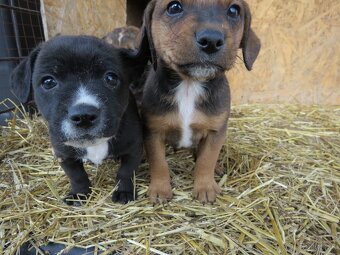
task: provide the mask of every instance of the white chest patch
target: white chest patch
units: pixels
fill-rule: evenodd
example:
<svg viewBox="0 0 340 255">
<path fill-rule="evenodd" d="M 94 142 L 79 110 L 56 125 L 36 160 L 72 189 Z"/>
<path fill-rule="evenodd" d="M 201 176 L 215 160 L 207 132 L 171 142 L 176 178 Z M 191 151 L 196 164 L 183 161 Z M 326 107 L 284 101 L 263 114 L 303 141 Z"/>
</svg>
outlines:
<svg viewBox="0 0 340 255">
<path fill-rule="evenodd" d="M 105 143 L 102 143 L 92 146 L 86 148 L 86 154 L 84 157 L 84 159 L 88 159 L 89 160 L 93 163 L 97 165 L 100 165 L 104 159 L 108 156 L 109 148 L 108 146 L 108 142 L 103 142 Z"/>
<path fill-rule="evenodd" d="M 175 98 L 178 106 L 179 111 L 179 115 L 181 119 L 182 127 L 181 125 L 182 130 L 182 134 L 181 139 L 178 145 L 180 147 L 188 147 L 192 146 L 192 130 L 190 127 L 196 110 L 195 107 L 196 103 L 204 93 L 204 90 L 202 84 L 198 82 L 184 81 L 176 88 Z"/>
</svg>

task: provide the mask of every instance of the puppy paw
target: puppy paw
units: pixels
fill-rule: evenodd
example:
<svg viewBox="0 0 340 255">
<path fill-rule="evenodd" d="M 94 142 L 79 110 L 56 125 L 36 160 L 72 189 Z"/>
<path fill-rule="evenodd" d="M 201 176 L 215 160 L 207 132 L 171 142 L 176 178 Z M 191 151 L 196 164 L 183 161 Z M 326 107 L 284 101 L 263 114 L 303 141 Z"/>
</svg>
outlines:
<svg viewBox="0 0 340 255">
<path fill-rule="evenodd" d="M 218 163 L 215 168 L 215 172 L 218 176 L 222 177 L 225 173 L 225 171 L 224 167 L 219 165 Z"/>
<path fill-rule="evenodd" d="M 133 191 L 131 192 L 121 191 L 117 190 L 113 192 L 112 197 L 112 201 L 115 202 L 123 204 L 126 204 L 131 201 L 134 201 L 134 195 Z"/>
<path fill-rule="evenodd" d="M 63 199 L 64 203 L 65 203 L 70 206 L 76 206 L 78 207 L 83 205 L 87 202 L 86 201 L 90 195 L 90 193 L 84 194 L 80 193 L 74 194 L 70 193 Z"/>
<path fill-rule="evenodd" d="M 150 200 L 153 204 L 161 203 L 165 203 L 172 199 L 173 195 L 172 190 L 170 183 L 171 182 L 160 182 L 158 183 L 151 183 L 149 188 L 148 193 Z"/>
<path fill-rule="evenodd" d="M 118 187 L 113 193 L 112 196 L 112 200 L 113 202 L 117 202 L 122 204 L 126 204 L 130 201 L 131 201 L 135 200 L 134 195 L 134 187 L 133 182 L 129 179 L 121 179 L 117 181 L 119 182 Z"/>
<path fill-rule="evenodd" d="M 195 181 L 193 192 L 193 198 L 198 200 L 199 201 L 204 204 L 207 203 L 214 203 L 216 199 L 217 193 L 218 195 L 221 191 L 220 187 L 217 184 L 215 180 L 210 180 L 212 181 Z"/>
</svg>

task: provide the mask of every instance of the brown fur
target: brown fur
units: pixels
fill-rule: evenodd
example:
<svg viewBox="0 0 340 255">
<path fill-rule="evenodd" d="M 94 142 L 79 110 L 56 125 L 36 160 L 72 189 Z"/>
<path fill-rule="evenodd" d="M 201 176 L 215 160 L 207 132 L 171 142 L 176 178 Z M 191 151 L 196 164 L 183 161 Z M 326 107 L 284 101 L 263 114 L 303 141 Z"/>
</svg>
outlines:
<svg viewBox="0 0 340 255">
<path fill-rule="evenodd" d="M 223 71 L 231 69 L 235 62 L 238 48 L 242 49 L 246 68 L 250 70 L 258 54 L 260 47 L 260 42 L 250 27 L 251 19 L 248 5 L 242 0 L 184 0 L 180 1 L 187 12 L 180 18 L 174 18 L 166 14 L 166 10 L 171 0 L 153 0 L 149 4 L 145 12 L 141 38 L 147 37 L 155 72 L 151 70 L 145 85 L 143 98 L 142 111 L 146 129 L 145 146 L 150 167 L 151 181 L 149 189 L 149 195 L 152 202 L 164 202 L 172 198 L 169 172 L 165 156 L 165 144 L 176 146 L 182 135 L 181 120 L 172 88 L 172 76 L 178 76 L 181 81 L 192 81 L 201 83 L 209 89 L 196 103 L 193 117 L 189 125 L 193 133 L 191 141 L 196 150 L 197 158 L 194 173 L 194 182 L 193 197 L 204 203 L 215 201 L 216 195 L 221 191 L 214 178 L 215 169 L 220 175 L 222 171 L 217 165 L 218 156 L 224 142 L 230 109 L 229 87 Z M 218 31 L 224 35 L 225 42 L 223 48 L 213 56 L 204 55 L 199 47 L 195 43 L 197 31 L 208 30 Z M 233 4 L 237 4 L 240 8 L 240 20 L 234 21 L 229 20 L 223 10 L 227 10 Z M 217 71 L 202 78 L 195 76 L 195 71 L 200 72 L 199 64 L 217 67 Z M 189 64 L 198 64 L 197 69 L 193 68 L 189 73 L 183 68 Z M 164 94 L 164 92 L 167 88 L 170 94 Z"/>
<path fill-rule="evenodd" d="M 195 0 L 185 0 L 181 1 L 183 5 L 190 6 L 197 8 L 211 8 L 211 6 L 219 6 L 216 8 L 227 9 L 231 2 L 243 6 L 241 15 L 244 17 L 241 22 L 233 26 L 232 26 L 225 22 L 218 23 L 214 22 L 210 22 L 198 23 L 195 13 L 190 14 L 184 19 L 173 24 L 169 22 L 169 17 L 163 14 L 170 1 L 166 1 L 158 1 L 153 12 L 153 19 L 158 21 L 152 23 L 152 37 L 157 56 L 161 56 L 164 61 L 175 70 L 181 73 L 181 71 L 178 67 L 178 65 L 189 63 L 196 60 L 197 56 L 197 51 L 192 45 L 192 40 L 194 32 L 199 29 L 209 28 L 213 28 L 224 32 L 227 38 L 227 46 L 225 49 L 224 57 L 221 56 L 218 60 L 218 64 L 226 67 L 227 70 L 231 69 L 234 63 L 241 40 L 244 34 L 244 27 L 246 12 L 249 12 L 249 7 L 245 2 L 240 0 L 236 1 L 228 0 L 212 0 L 208 1 L 204 0 L 199 1 Z"/>
<path fill-rule="evenodd" d="M 153 133 L 157 133 L 161 139 L 165 141 L 168 144 L 175 145 L 179 138 L 181 131 L 181 123 L 180 118 L 177 112 L 167 113 L 165 116 L 149 115 L 144 116 L 149 128 Z M 192 129 L 194 134 L 193 138 L 193 145 L 198 145 L 199 141 L 207 137 L 210 132 L 218 132 L 221 128 L 226 123 L 229 113 L 225 112 L 217 116 L 209 116 L 199 111 L 194 118 L 190 126 Z"/>
<path fill-rule="evenodd" d="M 104 37 L 103 36 L 103 40 L 109 44 L 113 45 L 113 46 L 118 48 L 135 49 L 137 48 L 136 39 L 138 35 L 139 31 L 139 28 L 132 26 L 125 26 L 127 27 L 122 27 L 114 29 L 113 31 L 109 33 Z"/>
<path fill-rule="evenodd" d="M 203 202 L 212 202 L 216 200 L 216 195 L 220 193 L 221 190 L 217 184 L 214 179 L 214 175 L 217 161 L 219 153 L 225 140 L 226 124 L 217 132 L 211 132 L 205 137 L 201 141 L 198 147 L 197 154 L 197 159 L 194 172 L 194 184 L 193 197 Z"/>
</svg>

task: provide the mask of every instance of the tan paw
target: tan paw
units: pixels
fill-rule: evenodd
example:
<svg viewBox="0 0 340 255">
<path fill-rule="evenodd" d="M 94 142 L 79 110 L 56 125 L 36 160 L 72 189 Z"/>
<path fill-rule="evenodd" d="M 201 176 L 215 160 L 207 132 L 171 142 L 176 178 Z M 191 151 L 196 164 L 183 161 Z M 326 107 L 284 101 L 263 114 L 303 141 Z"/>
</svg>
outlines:
<svg viewBox="0 0 340 255">
<path fill-rule="evenodd" d="M 220 187 L 217 184 L 215 180 L 207 181 L 203 181 L 195 181 L 194 185 L 193 194 L 193 198 L 196 199 L 204 204 L 207 203 L 211 203 L 215 202 L 216 198 L 216 197 L 221 191 Z"/>
<path fill-rule="evenodd" d="M 154 181 L 156 182 L 150 184 L 148 192 L 149 197 L 151 202 L 155 204 L 158 203 L 165 203 L 172 199 L 173 195 L 172 190 L 170 183 L 171 182 L 158 182 Z"/>
</svg>

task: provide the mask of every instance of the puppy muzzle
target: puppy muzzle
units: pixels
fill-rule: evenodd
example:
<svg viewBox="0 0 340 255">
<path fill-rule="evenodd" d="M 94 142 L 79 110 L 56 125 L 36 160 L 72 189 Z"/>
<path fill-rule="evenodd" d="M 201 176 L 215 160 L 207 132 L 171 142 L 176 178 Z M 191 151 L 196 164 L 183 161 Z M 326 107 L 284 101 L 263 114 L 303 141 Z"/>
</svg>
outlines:
<svg viewBox="0 0 340 255">
<path fill-rule="evenodd" d="M 212 79 L 215 78 L 218 73 L 223 71 L 223 68 L 215 64 L 211 63 L 192 63 L 190 64 L 178 65 L 177 71 L 188 77 L 192 78 L 193 80 L 202 81 L 207 81 Z"/>
<path fill-rule="evenodd" d="M 108 117 L 106 113 L 101 109 L 91 105 L 79 104 L 81 105 L 76 105 L 69 108 L 67 117 L 62 121 L 61 128 L 64 139 L 63 139 L 65 144 L 70 146 L 82 148 L 83 147 L 87 147 L 97 143 L 96 141 L 99 139 L 108 139 L 114 137 L 118 129 L 120 120 L 112 117 Z"/>
<path fill-rule="evenodd" d="M 218 73 L 224 71 L 225 61 L 224 61 L 226 53 L 225 39 L 225 35 L 220 31 L 212 29 L 202 29 L 195 32 L 194 35 L 194 44 L 193 46 L 195 54 L 190 55 L 195 56 L 192 61 L 184 64 L 177 65 L 177 71 L 195 80 L 202 81 L 207 81 L 215 78 Z"/>
</svg>

